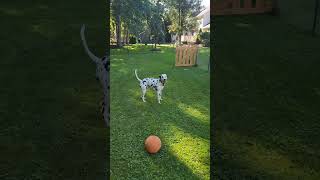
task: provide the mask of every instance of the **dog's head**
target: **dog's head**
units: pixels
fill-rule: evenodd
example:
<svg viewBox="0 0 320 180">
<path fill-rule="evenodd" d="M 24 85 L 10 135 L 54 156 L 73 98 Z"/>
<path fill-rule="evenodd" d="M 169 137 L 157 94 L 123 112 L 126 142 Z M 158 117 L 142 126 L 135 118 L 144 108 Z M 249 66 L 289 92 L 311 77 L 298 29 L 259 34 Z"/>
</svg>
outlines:
<svg viewBox="0 0 320 180">
<path fill-rule="evenodd" d="M 161 74 L 159 77 L 160 81 L 164 86 L 167 80 L 167 75 L 166 74 Z"/>
</svg>

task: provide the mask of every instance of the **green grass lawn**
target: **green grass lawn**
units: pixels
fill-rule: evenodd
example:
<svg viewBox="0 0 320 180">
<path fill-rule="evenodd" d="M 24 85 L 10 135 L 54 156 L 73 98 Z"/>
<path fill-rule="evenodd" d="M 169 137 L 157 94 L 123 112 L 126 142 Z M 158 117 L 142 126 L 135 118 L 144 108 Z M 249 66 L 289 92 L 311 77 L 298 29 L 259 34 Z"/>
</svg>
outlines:
<svg viewBox="0 0 320 180">
<path fill-rule="evenodd" d="M 44 179 L 72 179 L 83 180 L 104 179 L 107 171 L 107 147 L 108 137 L 104 122 L 99 113 L 102 94 L 99 84 L 95 79 L 95 66 L 85 53 L 80 38 L 80 29 L 82 22 L 87 25 L 87 37 L 90 48 L 98 55 L 103 55 L 106 50 L 106 5 L 104 1 L 64 1 L 60 0 L 50 1 L 42 1 L 36 0 L 31 2 L 23 1 L 0 1 L 1 35 L 0 84 L 0 149 L 1 153 L 0 164 L 0 179 L 20 180 L 25 179 L 31 180 Z"/>
<path fill-rule="evenodd" d="M 320 37 L 312 38 L 309 33 L 287 25 L 277 17 L 265 15 L 253 15 L 251 16 L 215 17 L 215 38 L 214 58 L 215 66 L 213 79 L 214 87 L 213 91 L 215 112 L 213 140 L 215 149 L 213 167 L 215 178 L 224 179 L 320 179 L 320 94 L 320 86 L 319 82 L 320 72 Z"/>
<path fill-rule="evenodd" d="M 209 179 L 210 161 L 209 155 L 210 139 L 210 124 L 209 119 L 210 91 L 209 74 L 206 68 L 209 58 L 209 48 L 204 48 L 200 49 L 199 56 L 199 67 L 179 68 L 174 67 L 175 55 L 175 49 L 168 45 L 164 45 L 160 46 L 161 52 L 150 52 L 151 46 L 135 45 L 120 49 L 115 49 L 111 51 L 111 155 L 111 179 Z M 168 76 L 168 81 L 164 89 L 162 104 L 157 104 L 156 95 L 153 90 L 148 90 L 145 104 L 141 99 L 141 90 L 138 82 L 134 74 L 134 69 L 138 69 L 138 74 L 140 78 L 149 77 L 156 77 L 165 72 Z M 152 134 L 159 136 L 162 141 L 162 148 L 159 153 L 150 156 L 144 149 L 144 139 Z"/>
</svg>

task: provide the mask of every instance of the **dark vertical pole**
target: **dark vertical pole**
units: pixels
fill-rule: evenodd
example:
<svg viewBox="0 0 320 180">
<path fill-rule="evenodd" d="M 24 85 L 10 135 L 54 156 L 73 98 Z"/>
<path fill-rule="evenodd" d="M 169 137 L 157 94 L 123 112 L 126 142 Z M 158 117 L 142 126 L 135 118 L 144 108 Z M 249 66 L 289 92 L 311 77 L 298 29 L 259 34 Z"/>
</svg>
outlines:
<svg viewBox="0 0 320 180">
<path fill-rule="evenodd" d="M 317 19 L 318 15 L 319 4 L 319 0 L 315 0 L 315 6 L 314 19 L 312 31 L 312 35 L 315 36 L 316 32 Z"/>
</svg>

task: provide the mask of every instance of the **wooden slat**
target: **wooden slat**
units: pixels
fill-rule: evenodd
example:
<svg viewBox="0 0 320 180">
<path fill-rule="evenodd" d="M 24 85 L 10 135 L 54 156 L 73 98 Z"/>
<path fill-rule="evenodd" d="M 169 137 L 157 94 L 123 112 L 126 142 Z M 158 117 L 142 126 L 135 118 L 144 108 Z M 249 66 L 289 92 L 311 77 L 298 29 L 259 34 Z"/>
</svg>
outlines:
<svg viewBox="0 0 320 180">
<path fill-rule="evenodd" d="M 264 6 L 264 0 L 256 0 L 256 8 L 263 8 Z"/>
<path fill-rule="evenodd" d="M 179 63 L 180 65 L 183 64 L 182 59 L 183 61 L 182 57 L 183 59 L 183 45 L 180 50 L 179 59 Z"/>
<path fill-rule="evenodd" d="M 182 59 L 183 56 L 183 47 L 181 46 L 179 50 L 178 64 L 180 67 L 182 63 L 181 57 Z"/>
<path fill-rule="evenodd" d="M 251 8 L 251 0 L 244 0 L 244 8 L 249 9 Z"/>
<path fill-rule="evenodd" d="M 195 65 L 196 61 L 197 54 L 198 50 L 197 46 L 187 45 L 185 46 L 180 46 L 176 48 L 176 54 L 175 65 L 178 66 L 191 66 Z"/>
<path fill-rule="evenodd" d="M 197 47 L 194 48 L 193 59 L 193 65 L 197 64 L 196 63 L 197 55 L 198 51 Z"/>
<path fill-rule="evenodd" d="M 179 47 L 176 47 L 176 52 L 175 65 L 178 65 L 178 61 L 179 53 Z"/>
<path fill-rule="evenodd" d="M 238 0 L 233 0 L 232 2 L 233 6 L 231 7 L 236 8 L 240 8 L 240 1 Z"/>
<path fill-rule="evenodd" d="M 188 50 L 189 48 L 188 47 L 184 47 L 184 52 L 183 59 L 183 63 L 184 65 L 188 65 L 187 59 L 188 57 Z"/>
<path fill-rule="evenodd" d="M 219 1 L 213 2 L 213 9 L 210 13 L 214 15 L 227 15 L 240 14 L 253 14 L 264 13 L 272 11 L 273 6 L 273 2 L 271 0 L 265 1 L 267 0 L 256 0 L 256 7 L 252 7 L 252 0 L 244 0 L 244 7 L 242 8 L 240 8 L 240 0 L 225 0 L 223 1 Z M 232 7 L 229 6 L 230 3 L 232 3 Z"/>
<path fill-rule="evenodd" d="M 191 47 L 190 49 L 190 53 L 189 54 L 190 60 L 189 64 L 192 65 L 193 65 L 193 60 L 194 62 L 193 57 L 194 51 L 194 47 Z"/>
</svg>

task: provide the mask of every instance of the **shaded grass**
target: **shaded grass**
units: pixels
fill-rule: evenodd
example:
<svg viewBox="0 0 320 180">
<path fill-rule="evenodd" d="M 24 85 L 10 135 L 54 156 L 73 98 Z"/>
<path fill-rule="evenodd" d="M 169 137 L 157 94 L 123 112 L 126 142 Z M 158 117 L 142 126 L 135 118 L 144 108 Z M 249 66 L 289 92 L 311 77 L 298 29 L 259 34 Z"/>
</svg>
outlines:
<svg viewBox="0 0 320 180">
<path fill-rule="evenodd" d="M 111 145 L 111 179 L 209 179 L 209 129 L 209 72 L 200 68 L 173 68 L 175 55 L 173 48 L 168 46 L 160 46 L 161 52 L 143 53 L 149 48 L 142 45 L 137 45 L 129 48 L 138 49 L 129 55 L 111 51 Z M 163 101 L 161 105 L 157 104 L 156 96 L 153 90 L 147 90 L 146 103 L 142 103 L 139 84 L 134 75 L 134 69 L 138 69 L 139 78 L 148 77 L 157 77 L 162 73 L 168 74 L 168 81 L 163 93 Z M 144 151 L 144 139 L 152 133 L 160 137 L 162 141 L 162 149 L 155 155 L 150 155 Z"/>
<path fill-rule="evenodd" d="M 215 58 L 215 66 L 213 79 L 214 85 L 214 105 L 215 109 L 214 134 L 214 174 L 216 178 L 223 179 L 235 178 L 240 179 L 319 179 L 320 161 L 319 141 L 320 135 L 319 92 L 319 65 L 320 53 L 319 38 L 313 38 L 307 33 L 293 29 L 284 22 L 274 17 L 266 15 L 258 15 L 256 16 L 221 17 L 216 17 Z"/>
<path fill-rule="evenodd" d="M 0 7 L 1 32 L 0 36 L 1 42 L 0 80 L 2 84 L 0 88 L 0 120 L 1 124 L 0 133 L 1 149 L 0 172 L 0 179 L 102 179 L 106 176 L 107 148 L 107 131 L 99 113 L 99 103 L 102 93 L 98 84 L 95 80 L 95 67 L 84 52 L 79 35 L 80 28 L 82 23 L 88 24 L 87 37 L 90 46 L 96 54 L 103 54 L 106 34 L 104 21 L 106 8 L 105 2 L 95 3 L 72 1 L 66 1 L 34 1 L 33 2 L 1 1 Z"/>
</svg>

